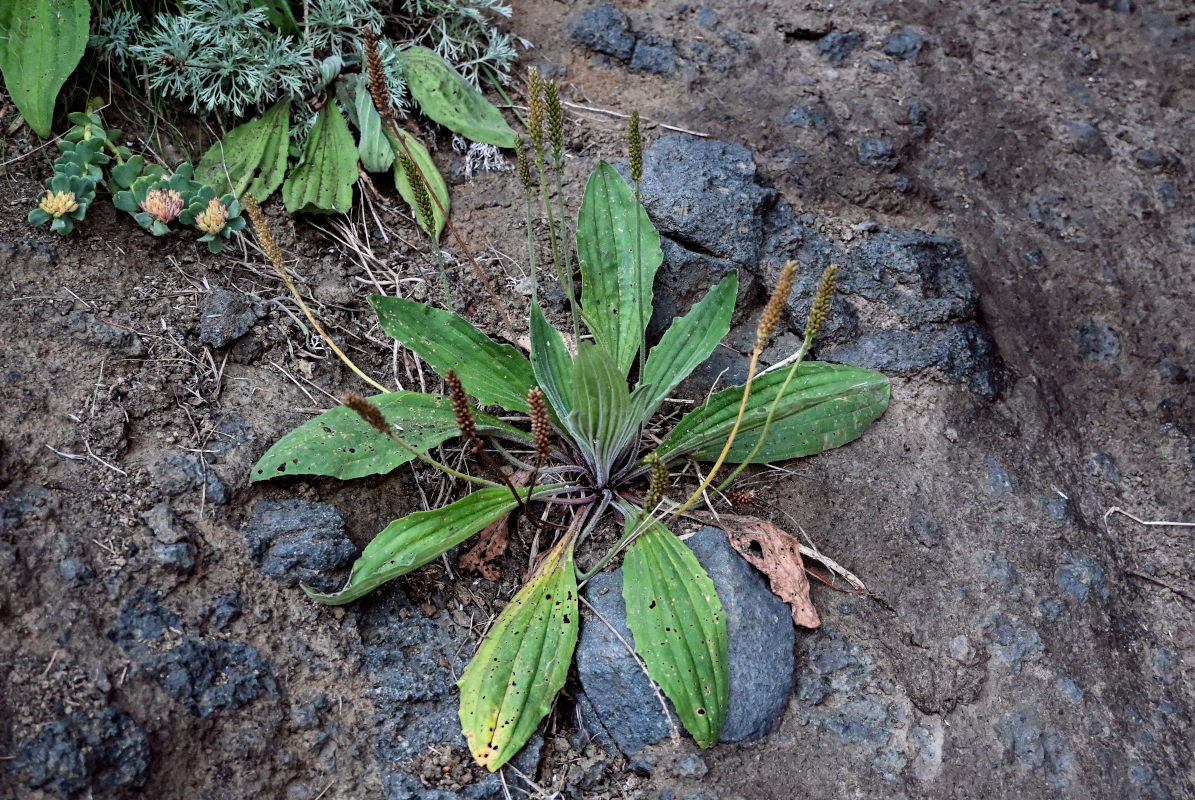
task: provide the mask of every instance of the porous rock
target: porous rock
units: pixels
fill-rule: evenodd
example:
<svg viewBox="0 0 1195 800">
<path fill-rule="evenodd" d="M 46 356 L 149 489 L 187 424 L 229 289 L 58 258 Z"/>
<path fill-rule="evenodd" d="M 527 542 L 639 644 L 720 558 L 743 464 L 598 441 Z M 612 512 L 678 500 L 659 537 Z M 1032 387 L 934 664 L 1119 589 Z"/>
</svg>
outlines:
<svg viewBox="0 0 1195 800">
<path fill-rule="evenodd" d="M 246 295 L 221 288 L 216 288 L 204 295 L 200 302 L 199 338 L 201 343 L 216 348 L 223 348 L 248 332 L 257 319 L 251 302 Z"/>
<path fill-rule="evenodd" d="M 899 60 L 911 60 L 916 58 L 924 44 L 924 36 L 919 32 L 910 28 L 902 28 L 887 35 L 882 42 L 882 48 L 885 54 Z"/>
<path fill-rule="evenodd" d="M 122 707 L 106 706 L 94 712 L 80 710 L 54 720 L 43 727 L 20 748 L 11 768 L 18 780 L 29 789 L 39 789 L 63 800 L 93 796 L 109 796 L 140 789 L 145 781 L 151 755 L 148 737 L 144 731 Z"/>
<path fill-rule="evenodd" d="M 335 574 L 351 565 L 358 553 L 357 548 L 345 533 L 344 521 L 336 507 L 327 504 L 300 499 L 289 499 L 281 501 L 262 500 L 255 503 L 243 528 L 252 558 L 259 568 L 269 576 L 288 585 L 305 584 L 324 592 L 334 591 L 344 584 L 341 576 Z"/>
<path fill-rule="evenodd" d="M 254 647 L 242 642 L 187 637 L 171 650 L 156 654 L 147 660 L 146 669 L 169 695 L 180 702 L 196 717 L 206 718 L 218 712 L 238 709 L 255 700 L 264 693 L 272 697 L 277 697 L 277 686 L 272 665 L 262 657 Z"/>
<path fill-rule="evenodd" d="M 601 3 L 580 13 L 573 21 L 570 34 L 573 42 L 580 45 L 622 61 L 629 61 L 635 52 L 636 38 L 627 15 L 610 3 Z"/>
<path fill-rule="evenodd" d="M 724 608 L 727 622 L 730 687 L 728 712 L 720 736 L 722 742 L 750 741 L 766 735 L 782 714 L 792 688 L 794 631 L 788 607 L 768 589 L 765 580 L 734 550 L 724 532 L 708 526 L 685 541 L 711 577 Z M 608 739 L 627 756 L 668 736 L 671 728 L 650 683 L 621 640 L 598 617 L 585 614 L 577 654 L 577 668 L 585 698 L 580 705 L 586 726 Z M 622 595 L 622 569 L 594 576 L 583 591 L 586 598 L 626 641 L 633 644 Z"/>
<path fill-rule="evenodd" d="M 850 54 L 862 44 L 863 38 L 861 34 L 855 31 L 834 31 L 819 39 L 817 46 L 818 52 L 824 59 L 833 64 L 842 64 Z"/>
</svg>

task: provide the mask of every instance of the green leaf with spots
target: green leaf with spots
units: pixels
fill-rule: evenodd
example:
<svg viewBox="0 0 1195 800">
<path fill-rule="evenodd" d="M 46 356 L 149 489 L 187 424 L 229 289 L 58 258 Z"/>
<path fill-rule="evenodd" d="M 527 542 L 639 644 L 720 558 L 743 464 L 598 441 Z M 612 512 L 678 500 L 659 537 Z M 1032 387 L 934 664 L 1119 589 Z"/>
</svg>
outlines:
<svg viewBox="0 0 1195 800">
<path fill-rule="evenodd" d="M 716 743 L 728 708 L 729 684 L 726 619 L 713 583 L 694 555 L 676 536 L 659 523 L 652 520 L 625 553 L 623 591 L 627 614 L 627 623 L 634 637 L 634 647 L 646 664 L 649 675 L 672 702 L 683 724 L 701 747 L 707 748 Z M 627 531 L 643 523 L 642 513 L 628 508 Z"/>
<path fill-rule="evenodd" d="M 377 314 L 383 330 L 417 354 L 442 377 L 450 370 L 455 370 L 467 392 L 485 405 L 499 405 L 509 410 L 528 411 L 527 396 L 535 381 L 531 365 L 526 358 L 512 346 L 495 342 L 458 315 L 410 300 L 374 295 L 369 298 Z"/>
<path fill-rule="evenodd" d="M 0 68 L 8 94 L 30 127 L 43 139 L 51 135 L 55 102 L 59 92 L 82 58 L 88 39 L 90 16 L 90 3 L 86 0 L 3 0 L 0 4 Z"/>
<path fill-rule="evenodd" d="M 229 192 L 240 199 L 247 190 L 260 202 L 264 202 L 281 184 L 285 174 L 289 136 L 290 97 L 277 102 L 261 116 L 233 128 L 204 154 L 196 170 L 197 178 L 213 188 L 219 196 Z"/>
<path fill-rule="evenodd" d="M 377 474 L 384 474 L 413 459 L 413 455 L 373 428 L 347 407 L 339 406 L 310 420 L 283 437 L 265 453 L 252 470 L 252 480 L 257 481 L 297 474 L 324 475 L 345 480 Z M 369 398 L 395 428 L 395 433 L 417 450 L 424 452 L 457 435 L 458 430 L 450 399 L 442 395 L 404 391 L 377 395 Z M 520 441 L 530 441 L 527 434 L 486 414 L 474 412 L 479 432 Z"/>
<path fill-rule="evenodd" d="M 410 92 L 426 116 L 470 140 L 508 148 L 514 147 L 518 138 L 500 112 L 433 50 L 414 45 L 399 52 L 405 79 Z"/>
<path fill-rule="evenodd" d="M 536 380 L 543 391 L 552 409 L 561 420 L 566 420 L 573 407 L 573 361 L 562 334 L 547 322 L 538 302 L 533 302 L 530 315 L 529 336 L 531 345 L 530 358 Z"/>
<path fill-rule="evenodd" d="M 804 362 L 785 392 L 773 420 L 768 437 L 753 463 L 769 463 L 814 454 L 846 444 L 861 435 L 886 409 L 890 394 L 889 381 L 879 372 L 852 366 L 817 362 Z M 702 461 L 712 461 L 717 458 L 734 423 L 742 397 L 742 386 L 727 389 L 714 394 L 701 406 L 685 415 L 656 451 L 663 458 L 670 461 L 687 455 Z M 754 447 L 770 409 L 787 376 L 787 369 L 767 373 L 755 379 L 741 426 L 727 459 L 728 463 L 740 463 Z"/>
<path fill-rule="evenodd" d="M 649 353 L 640 380 L 640 386 L 651 385 L 646 414 L 652 413 L 674 388 L 713 353 L 718 344 L 728 334 L 738 288 L 737 271 L 732 271 L 683 317 L 675 319 L 659 342 Z"/>
<path fill-rule="evenodd" d="M 469 749 L 477 761 L 493 773 L 519 751 L 547 714 L 566 679 L 579 633 L 577 586 L 573 560 L 573 537 L 568 535 L 543 560 L 533 576 L 502 611 L 460 680 L 460 720 Z"/>
<path fill-rule="evenodd" d="M 659 234 L 627 183 L 610 164 L 602 161 L 589 179 L 578 220 L 577 247 L 582 279 L 582 317 L 598 343 L 612 355 L 623 376 L 627 375 L 641 344 L 645 328 L 652 314 L 652 288 L 655 274 L 663 259 Z"/>
<path fill-rule="evenodd" d="M 303 586 L 308 595 L 319 602 L 331 605 L 340 605 L 362 597 L 380 586 L 433 560 L 517 507 L 511 491 L 505 487 L 480 489 L 455 502 L 441 508 L 416 512 L 393 522 L 374 538 L 355 563 L 346 586 L 338 593 L 324 594 Z M 552 487 L 538 487 L 533 496 L 552 491 Z M 526 498 L 529 490 L 520 488 L 520 497 Z"/>
<path fill-rule="evenodd" d="M 282 186 L 284 202 L 288 213 L 347 213 L 352 206 L 353 188 L 358 176 L 356 147 L 346 122 L 335 102 L 327 102 L 321 110 L 309 134 L 301 161 Z"/>
</svg>

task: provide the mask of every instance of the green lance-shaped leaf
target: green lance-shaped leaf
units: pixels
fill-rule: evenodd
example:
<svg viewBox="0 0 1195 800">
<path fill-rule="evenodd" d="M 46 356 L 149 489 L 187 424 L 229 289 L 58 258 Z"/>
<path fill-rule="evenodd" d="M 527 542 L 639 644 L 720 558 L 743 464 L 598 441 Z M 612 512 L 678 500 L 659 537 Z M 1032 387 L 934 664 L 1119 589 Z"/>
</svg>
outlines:
<svg viewBox="0 0 1195 800">
<path fill-rule="evenodd" d="M 326 595 L 304 586 L 308 595 L 319 602 L 331 605 L 341 605 L 361 597 L 382 585 L 431 561 L 517 507 L 511 491 L 506 487 L 480 489 L 455 502 L 441 508 L 416 512 L 393 522 L 374 538 L 355 563 L 346 586 L 339 592 Z M 553 487 L 540 487 L 535 490 L 536 495 L 550 491 Z M 529 490 L 520 488 L 520 496 L 526 499 Z"/>
<path fill-rule="evenodd" d="M 573 383 L 573 410 L 568 419 L 569 428 L 575 436 L 579 447 L 588 454 L 592 465 L 596 468 L 598 485 L 603 485 L 610 474 L 616 458 L 629 444 L 638 431 L 641 420 L 635 416 L 627 384 L 610 355 L 604 349 L 589 342 L 581 342 L 574 362 Z"/>
<path fill-rule="evenodd" d="M 548 323 L 538 303 L 533 301 L 530 316 L 530 358 L 536 380 L 559 419 L 566 421 L 573 407 L 573 362 L 564 339 L 560 332 Z"/>
<path fill-rule="evenodd" d="M 358 176 L 356 147 L 346 122 L 335 102 L 327 102 L 321 110 L 308 136 L 302 159 L 297 167 L 282 185 L 283 199 L 288 212 L 346 213 L 351 209 L 354 185 Z"/>
<path fill-rule="evenodd" d="M 259 481 L 289 475 L 324 475 L 346 480 L 377 474 L 385 474 L 415 457 L 372 427 L 347 407 L 339 406 L 304 423 L 274 444 L 252 468 L 252 480 Z M 395 427 L 396 434 L 418 451 L 425 452 L 459 433 L 450 398 L 442 395 L 403 391 L 373 396 L 369 399 Z M 478 432 L 531 442 L 527 434 L 486 414 L 474 412 Z"/>
<path fill-rule="evenodd" d="M 551 708 L 552 702 L 565 682 L 578 636 L 579 625 L 577 587 L 573 559 L 573 540 L 570 535 L 548 553 L 530 581 L 516 595 L 499 616 L 460 680 L 460 720 L 469 749 L 479 764 L 494 772 L 519 751 Z"/>
<path fill-rule="evenodd" d="M 587 185 L 578 221 L 577 248 L 582 277 L 583 319 L 597 341 L 611 353 L 625 378 L 633 362 L 652 311 L 652 288 L 655 274 L 663 259 L 658 232 L 626 182 L 611 165 L 603 161 L 592 174 Z M 639 241 L 636 240 L 635 214 L 639 216 Z"/>
<path fill-rule="evenodd" d="M 804 362 L 789 385 L 774 416 L 767 440 L 752 462 L 765 463 L 810 455 L 848 443 L 862 434 L 886 409 L 890 394 L 889 381 L 879 372 L 852 366 L 817 362 Z M 713 395 L 701 406 L 685 415 L 656 451 L 663 458 L 670 461 L 685 455 L 710 462 L 717 458 L 733 425 L 742 397 L 742 386 L 728 388 Z M 787 369 L 780 369 L 755 379 L 741 427 L 727 459 L 731 463 L 738 463 L 749 455 L 755 444 L 771 407 L 787 375 Z"/>
<path fill-rule="evenodd" d="M 658 522 L 652 522 L 627 550 L 624 562 L 623 591 L 629 627 L 633 635 L 635 650 L 642 656 L 649 674 L 673 704 L 683 724 L 701 747 L 709 747 L 716 743 L 727 711 L 729 686 L 726 619 L 714 585 L 695 556 L 678 538 Z M 627 515 L 628 531 L 643 521 L 640 513 Z"/>
<path fill-rule="evenodd" d="M 470 140 L 508 148 L 514 147 L 518 138 L 498 110 L 436 53 L 428 48 L 416 46 L 401 50 L 399 55 L 408 89 L 426 116 Z"/>
<path fill-rule="evenodd" d="M 81 60 L 88 40 L 91 4 L 86 0 L 4 0 L 0 5 L 0 68 L 8 94 L 30 127 L 41 137 L 49 137 L 52 131 L 53 111 L 59 91 Z"/>
<path fill-rule="evenodd" d="M 675 319 L 660 341 L 648 354 L 639 385 L 651 385 L 647 414 L 652 412 L 667 395 L 698 366 L 707 359 L 719 343 L 728 333 L 738 289 L 737 271 L 732 271 L 683 317 Z"/>
<path fill-rule="evenodd" d="M 283 34 L 289 36 L 299 37 L 301 30 L 294 16 L 289 0 L 250 0 L 249 7 L 265 9 L 267 20 Z"/>
<path fill-rule="evenodd" d="M 393 165 L 393 171 L 396 187 L 421 227 L 438 241 L 446 223 L 445 215 L 450 209 L 450 200 L 446 183 L 436 167 L 427 149 L 412 135 L 401 129 L 384 129 L 396 158 Z M 405 170 L 402 157 L 409 154 L 434 198 L 439 199 L 439 204 L 432 202 L 432 219 L 428 220 L 419 206 L 416 190 Z"/>
<path fill-rule="evenodd" d="M 196 170 L 197 178 L 214 189 L 218 195 L 230 193 L 239 198 L 248 190 L 259 202 L 264 202 L 281 184 L 285 175 L 289 142 L 289 120 L 291 99 L 287 97 L 277 102 L 260 117 L 251 120 L 231 130 L 204 154 Z"/>
<path fill-rule="evenodd" d="M 535 382 L 530 362 L 513 346 L 495 342 L 458 315 L 410 300 L 374 295 L 369 298 L 377 314 L 383 330 L 417 354 L 442 377 L 453 369 L 460 378 L 467 392 L 485 405 L 499 405 L 509 410 L 528 411 L 527 394 Z"/>
<path fill-rule="evenodd" d="M 388 170 L 394 162 L 395 152 L 383 131 L 383 126 L 381 118 L 373 104 L 372 96 L 364 80 L 356 80 L 353 103 L 359 134 L 358 151 L 363 168 L 370 172 L 382 172 Z"/>
</svg>

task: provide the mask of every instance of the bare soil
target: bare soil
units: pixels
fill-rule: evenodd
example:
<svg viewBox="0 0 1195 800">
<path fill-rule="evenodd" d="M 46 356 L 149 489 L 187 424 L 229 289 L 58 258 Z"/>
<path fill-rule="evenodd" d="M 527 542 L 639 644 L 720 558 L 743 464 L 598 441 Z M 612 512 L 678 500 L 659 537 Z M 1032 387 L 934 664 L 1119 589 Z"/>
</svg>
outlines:
<svg viewBox="0 0 1195 800">
<path fill-rule="evenodd" d="M 866 582 L 874 598 L 814 587 L 824 629 L 798 632 L 797 691 L 777 731 L 763 741 L 700 752 L 707 771 L 677 768 L 692 745 L 653 747 L 636 772 L 579 738 L 566 700 L 549 719 L 538 785 L 572 798 L 976 797 L 1195 797 L 1192 759 L 1195 635 L 1192 529 L 1139 523 L 1107 511 L 1120 506 L 1147 520 L 1195 520 L 1195 332 L 1195 176 L 1195 16 L 1183 0 L 945 4 L 920 0 L 712 1 L 709 6 L 621 2 L 636 32 L 670 40 L 679 58 L 665 75 L 639 71 L 570 42 L 573 19 L 591 3 L 516 3 L 512 28 L 535 45 L 525 60 L 560 81 L 570 111 L 565 201 L 574 212 L 595 159 L 623 157 L 622 120 L 607 113 L 639 109 L 648 120 L 743 144 L 791 206 L 848 240 L 874 223 L 958 237 L 970 263 L 985 323 L 1011 373 L 1006 391 L 992 401 L 935 372 L 894 375 L 893 404 L 874 429 L 852 446 L 751 477 L 759 514 L 807 535 Z M 101 197 L 74 234 L 62 239 L 25 223 L 55 154 L 22 127 L 2 144 L 0 374 L 0 798 L 47 798 L 3 770 L 52 721 L 116 704 L 144 730 L 150 753 L 142 796 L 344 798 L 383 796 L 360 612 L 318 607 L 253 566 L 240 527 L 256 500 L 302 497 L 336 504 L 358 546 L 395 518 L 455 491 L 418 470 L 352 482 L 292 478 L 250 484 L 249 468 L 274 440 L 348 391 L 367 391 L 309 330 L 262 256 L 247 240 L 216 257 L 183 236 L 153 239 Z M 435 264 L 394 191 L 379 181 L 380 194 L 348 218 L 289 220 L 275 201 L 267 208 L 304 295 L 353 360 L 389 385 L 434 389 L 437 378 L 382 334 L 365 299 L 375 291 L 422 299 L 438 291 Z M 256 699 L 202 718 L 166 692 L 137 655 L 110 637 L 131 597 L 149 588 L 178 619 L 155 646 L 167 651 L 184 637 L 248 645 L 268 664 L 248 679 Z M 453 217 L 516 323 L 525 318 L 526 243 L 520 190 L 511 174 L 489 173 L 452 185 Z M 398 581 L 416 611 L 472 641 L 515 589 L 531 545 L 517 538 L 498 582 L 449 574 L 437 563 Z M 215 287 L 251 295 L 259 319 L 232 347 L 209 348 L 198 341 L 199 302 Z M 142 515 L 166 502 L 196 554 L 191 570 L 162 561 Z M 478 780 L 461 752 L 435 751 L 405 766 L 428 785 L 461 792 Z M 450 241 L 454 285 L 472 322 L 497 335 L 500 315 Z M 838 64 L 818 53 L 823 35 L 858 31 L 862 43 Z M 909 59 L 884 52 L 885 36 L 906 27 L 925 38 Z M 243 608 L 227 623 L 212 613 L 231 592 Z M 870 160 L 862 138 L 885 139 L 892 151 Z M 446 172 L 457 159 L 442 136 L 436 158 Z M 818 112 L 823 123 L 792 124 L 796 107 Z"/>
</svg>

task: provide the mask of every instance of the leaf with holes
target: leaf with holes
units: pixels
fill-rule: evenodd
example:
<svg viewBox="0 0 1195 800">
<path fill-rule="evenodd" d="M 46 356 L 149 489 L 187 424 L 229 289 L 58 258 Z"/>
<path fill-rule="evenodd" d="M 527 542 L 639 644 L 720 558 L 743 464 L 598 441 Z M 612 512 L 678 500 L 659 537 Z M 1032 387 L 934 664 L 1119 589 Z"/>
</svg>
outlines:
<svg viewBox="0 0 1195 800">
<path fill-rule="evenodd" d="M 380 586 L 433 560 L 517 507 L 512 491 L 505 487 L 486 488 L 478 490 L 453 503 L 438 509 L 416 512 L 393 522 L 373 539 L 354 564 L 350 577 L 344 588 L 337 593 L 325 594 L 304 586 L 304 590 L 314 599 L 329 605 L 340 605 L 362 597 Z M 551 492 L 552 487 L 537 487 L 532 496 Z M 529 493 L 527 489 L 519 489 L 521 497 L 526 499 Z"/>
<path fill-rule="evenodd" d="M 413 459 L 413 455 L 370 426 L 349 408 L 339 406 L 310 420 L 283 437 L 265 453 L 252 470 L 252 480 L 257 481 L 288 475 L 305 474 L 330 476 L 345 480 L 377 474 L 384 474 Z M 450 399 L 442 395 L 403 391 L 372 396 L 370 400 L 395 427 L 396 433 L 417 450 L 425 452 L 459 433 Z M 479 432 L 524 442 L 528 441 L 527 434 L 486 414 L 474 413 Z"/>
<path fill-rule="evenodd" d="M 498 110 L 434 51 L 425 47 L 413 46 L 399 52 L 405 78 L 410 92 L 426 116 L 470 140 L 508 148 L 516 146 L 517 137 Z"/>
<path fill-rule="evenodd" d="M 800 367 L 781 400 L 765 443 L 752 463 L 769 463 L 814 454 L 846 444 L 860 435 L 887 409 L 891 386 L 881 373 L 857 367 L 819 362 L 805 362 Z M 734 423 L 742 397 L 742 387 L 733 387 L 714 394 L 700 407 L 686 414 L 656 451 L 668 461 L 687 455 L 699 460 L 712 461 L 717 458 Z M 777 370 L 755 379 L 741 427 L 727 459 L 731 463 L 737 463 L 748 456 L 756 443 L 772 404 L 786 379 L 787 370 Z"/>
<path fill-rule="evenodd" d="M 386 333 L 398 340 L 417 354 L 442 377 L 450 370 L 455 370 L 467 392 L 485 405 L 496 404 L 510 410 L 527 411 L 527 394 L 535 381 L 531 365 L 525 357 L 512 346 L 495 342 L 456 314 L 406 299 L 374 295 L 369 298 Z"/>
<path fill-rule="evenodd" d="M 660 523 L 653 521 L 625 552 L 623 589 L 628 625 L 633 635 L 635 650 L 642 656 L 650 676 L 672 702 L 685 727 L 701 747 L 707 748 L 716 743 L 728 709 L 729 685 L 726 618 L 712 581 L 690 549 Z M 642 512 L 627 514 L 628 531 L 643 522 Z"/>
<path fill-rule="evenodd" d="M 460 680 L 460 719 L 469 748 L 477 762 L 492 772 L 500 768 L 524 745 L 546 715 L 566 679 L 579 632 L 577 585 L 573 560 L 573 538 L 570 534 L 546 555 L 533 576 L 502 611 Z"/>
<path fill-rule="evenodd" d="M 576 235 L 578 258 L 582 275 L 582 317 L 594 337 L 614 358 L 623 376 L 627 374 L 640 347 L 644 331 L 652 313 L 652 288 L 655 274 L 663 259 L 658 232 L 627 183 L 612 166 L 602 161 L 589 179 L 582 202 Z M 636 215 L 638 219 L 638 240 L 636 236 Z"/>
<path fill-rule="evenodd" d="M 356 148 L 346 122 L 335 102 L 328 102 L 322 107 L 308 136 L 301 161 L 282 186 L 284 202 L 288 213 L 347 213 L 352 206 L 353 188 L 358 176 Z"/>
<path fill-rule="evenodd" d="M 90 5 L 88 0 L 4 0 L 0 5 L 0 68 L 8 94 L 28 124 L 40 137 L 47 138 L 52 133 L 53 113 L 58 93 L 80 61 L 87 45 L 90 19 Z"/>
<path fill-rule="evenodd" d="M 821 626 L 820 618 L 810 598 L 810 585 L 806 574 L 797 539 L 771 522 L 756 517 L 722 514 L 717 523 L 726 530 L 732 543 L 741 556 L 769 578 L 771 591 L 790 606 L 794 623 L 813 630 Z"/>
</svg>

